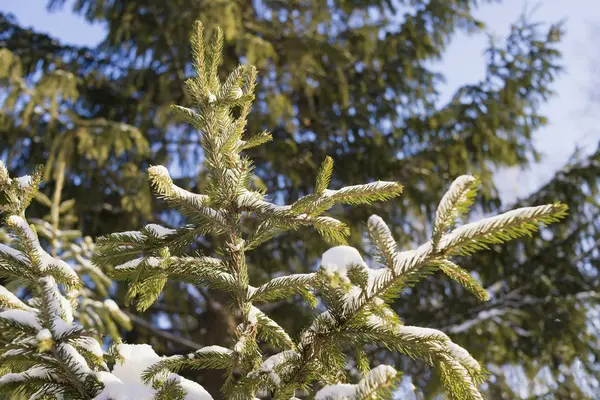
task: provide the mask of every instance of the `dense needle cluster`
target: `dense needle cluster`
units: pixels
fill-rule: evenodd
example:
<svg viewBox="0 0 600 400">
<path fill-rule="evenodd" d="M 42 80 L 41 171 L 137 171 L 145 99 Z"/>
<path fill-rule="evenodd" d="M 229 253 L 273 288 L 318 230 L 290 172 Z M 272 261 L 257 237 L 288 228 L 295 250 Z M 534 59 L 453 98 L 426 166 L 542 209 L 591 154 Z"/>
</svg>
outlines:
<svg viewBox="0 0 600 400">
<path fill-rule="evenodd" d="M 153 165 L 147 172 L 156 195 L 187 217 L 187 224 L 174 230 L 150 223 L 138 231 L 119 232 L 98 239 L 93 260 L 96 267 L 110 270 L 113 278 L 129 282 L 128 298 L 141 312 L 155 303 L 168 278 L 225 293 L 231 299 L 228 305 L 238 324 L 229 347 L 208 346 L 189 354 L 160 358 L 150 346 L 117 344 L 105 355 L 97 342 L 72 320 L 72 307 L 79 297 L 69 289 L 79 286 L 79 279 L 69 264 L 48 255 L 40 246 L 36 235 L 24 218 L 24 211 L 40 179 L 36 177 L 25 185 L 18 179 L 11 179 L 5 169 L 0 170 L 0 184 L 10 200 L 6 220 L 16 239 L 15 247 L 0 247 L 0 274 L 26 280 L 32 295 L 28 305 L 3 288 L 0 292 L 0 328 L 9 327 L 1 333 L 0 361 L 12 360 L 0 372 L 0 393 L 18 392 L 42 396 L 60 392 L 74 398 L 116 399 L 211 399 L 203 387 L 176 374 L 182 368 L 223 370 L 222 392 L 227 399 L 275 398 L 356 399 L 390 398 L 400 376 L 391 365 L 370 365 L 364 346 L 376 346 L 420 359 L 437 368 L 447 395 L 452 399 L 483 399 L 477 386 L 485 380 L 485 369 L 442 331 L 406 325 L 389 305 L 403 289 L 438 269 L 483 300 L 489 297 L 479 282 L 451 260 L 453 256 L 469 254 L 495 244 L 532 233 L 541 224 L 553 222 L 565 215 L 566 207 L 560 204 L 524 208 L 457 227 L 456 220 L 468 211 L 476 192 L 477 180 L 469 175 L 457 178 L 439 204 L 430 240 L 412 251 L 399 250 L 387 224 L 375 214 L 368 221 L 368 233 L 381 267 L 374 268 L 366 263 L 356 249 L 344 245 L 349 231 L 343 222 L 323 214 L 336 204 L 363 204 L 399 197 L 403 187 L 395 182 L 376 182 L 330 190 L 329 186 L 333 163 L 329 157 L 322 163 L 313 192 L 288 205 L 276 205 L 252 185 L 252 163 L 241 152 L 271 140 L 269 132 L 247 135 L 244 128 L 253 99 L 257 71 L 252 66 L 240 65 L 222 83 L 218 76 L 223 36 L 218 30 L 206 49 L 201 25 L 197 24 L 192 41 L 197 76 L 187 81 L 188 96 L 194 101 L 194 108 L 176 106 L 172 109 L 201 132 L 205 159 L 206 179 L 205 194 L 192 193 L 175 185 L 166 167 Z M 288 229 L 312 228 L 334 246 L 323 255 L 319 269 L 313 273 L 277 277 L 259 286 L 251 285 L 245 254 Z M 300 295 L 319 312 L 312 323 L 295 339 L 261 309 L 262 304 Z M 209 235 L 216 245 L 216 254 L 189 254 L 194 243 Z M 363 377 L 352 384 L 348 370 L 350 359 Z M 279 352 L 263 355 L 264 344 Z M 247 233 L 248 222 L 255 228 Z"/>
</svg>

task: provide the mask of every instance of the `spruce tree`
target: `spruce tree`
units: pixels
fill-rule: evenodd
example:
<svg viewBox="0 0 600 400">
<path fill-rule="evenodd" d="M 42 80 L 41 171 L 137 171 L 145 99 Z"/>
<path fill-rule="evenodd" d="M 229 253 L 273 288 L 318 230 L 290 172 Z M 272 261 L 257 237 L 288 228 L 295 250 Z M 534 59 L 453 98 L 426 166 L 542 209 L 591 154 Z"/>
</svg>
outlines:
<svg viewBox="0 0 600 400">
<path fill-rule="evenodd" d="M 400 180 L 407 187 L 401 201 L 331 210 L 352 228 L 349 243 L 361 249 L 364 222 L 373 210 L 389 222 L 402 250 L 428 238 L 436 205 L 448 182 L 463 172 L 481 176 L 483 191 L 475 207 L 478 213 L 502 212 L 515 204 L 500 204 L 492 180 L 495 167 L 525 164 L 537 156 L 530 135 L 546 123 L 538 108 L 548 97 L 561 63 L 557 45 L 563 32 L 557 24 L 547 28 L 526 18 L 514 23 L 506 40 L 491 41 L 485 53 L 485 78 L 470 82 L 457 89 L 449 102 L 439 102 L 442 79 L 436 64 L 458 32 L 484 32 L 473 11 L 487 2 L 450 0 L 391 3 L 387 1 L 321 2 L 256 2 L 118 1 L 107 3 L 84 0 L 75 3 L 75 12 L 109 28 L 100 48 L 66 46 L 46 35 L 21 28 L 13 18 L 0 17 L 1 43 L 21 57 L 24 75 L 31 79 L 57 65 L 79 77 L 77 108 L 87 115 L 138 125 L 151 143 L 153 163 L 180 163 L 174 182 L 189 190 L 204 192 L 203 169 L 196 170 L 202 152 L 191 124 L 180 124 L 168 110 L 170 103 L 188 104 L 180 87 L 191 72 L 186 41 L 191 21 L 202 14 L 210 31 L 218 24 L 225 27 L 224 64 L 229 70 L 243 60 L 253 61 L 261 70 L 254 112 L 248 116 L 250 132 L 270 128 L 276 140 L 273 145 L 250 149 L 257 177 L 277 199 L 290 202 L 309 193 L 321 160 L 329 153 L 336 161 L 333 185 L 352 184 L 378 179 Z M 597 348 L 597 335 L 589 331 L 590 292 L 598 291 L 597 254 L 589 249 L 597 238 L 597 168 L 593 158 L 572 164 L 536 193 L 515 206 L 529 206 L 559 199 L 575 210 L 564 223 L 545 230 L 544 235 L 462 259 L 460 264 L 476 274 L 493 295 L 492 301 L 481 304 L 443 276 L 436 275 L 405 292 L 392 306 L 408 323 L 442 329 L 466 347 L 474 341 L 492 345 L 468 349 L 487 364 L 523 366 L 530 381 L 549 367 L 554 380 L 546 386 L 550 396 L 559 385 L 561 392 L 573 392 L 583 384 L 568 377 L 580 359 L 588 373 L 597 374 L 593 359 Z M 112 154 L 104 166 L 82 161 L 74 164 L 65 181 L 66 198 L 77 198 L 76 210 L 84 233 L 91 236 L 136 227 L 148 214 L 149 197 L 142 176 L 146 164 L 137 158 L 125 168 L 109 168 L 124 161 Z M 136 329 L 125 336 L 131 341 L 152 342 L 160 352 L 174 353 L 218 341 L 236 328 L 220 303 L 224 300 L 212 291 L 191 292 L 185 284 L 169 282 L 158 302 L 135 320 Z M 253 280 L 261 283 L 281 273 L 306 273 L 326 247 L 319 237 L 289 230 L 247 255 Z M 12 170 L 27 173 L 23 166 L 47 162 L 46 146 L 36 145 L 46 130 L 37 126 L 5 127 L 0 133 L 0 152 L 25 149 L 13 157 Z M 292 299 L 272 304 L 269 312 L 289 331 L 297 334 L 311 317 L 301 302 Z M 404 370 L 429 397 L 439 390 L 437 376 L 419 364 L 408 364 Z M 181 223 L 181 215 L 155 202 L 153 220 L 174 228 Z M 507 371 L 492 367 L 489 397 L 508 392 Z M 207 253 L 213 250 L 208 239 L 195 245 Z M 156 328 L 156 320 L 168 321 L 169 332 Z M 212 326 L 211 330 L 200 329 L 197 320 Z M 43 215 L 33 204 L 29 215 Z M 439 308 L 439 299 L 453 306 Z"/>
<path fill-rule="evenodd" d="M 81 281 L 71 266 L 65 262 L 50 255 L 43 249 L 32 226 L 27 223 L 24 213 L 34 195 L 41 180 L 42 174 L 39 168 L 33 176 L 11 179 L 4 165 L 0 163 L 0 188 L 8 201 L 0 210 L 15 240 L 13 246 L 0 245 L 0 274 L 5 278 L 19 281 L 32 295 L 26 303 L 0 285 L 0 338 L 2 345 L 0 349 L 0 394 L 6 398 L 20 394 L 37 398 L 53 398 L 60 394 L 68 398 L 91 399 L 91 395 L 100 389 L 101 385 L 91 372 L 103 365 L 102 350 L 98 341 L 74 322 L 73 306 L 77 301 L 75 290 L 81 286 Z"/>
<path fill-rule="evenodd" d="M 144 152 L 148 144 L 139 131 L 132 126 L 98 119 L 85 119 L 77 115 L 73 109 L 73 102 L 78 99 L 77 79 L 74 74 L 61 69 L 56 69 L 43 75 L 32 86 L 24 79 L 21 60 L 18 56 L 4 48 L 0 52 L 0 81 L 7 94 L 2 104 L 2 124 L 5 129 L 14 129 L 21 133 L 35 125 L 44 131 L 42 142 L 48 154 L 45 164 L 43 179 L 47 186 L 46 192 L 31 189 L 37 207 L 48 210 L 30 221 L 36 226 L 42 245 L 53 257 L 58 256 L 72 265 L 84 284 L 74 296 L 81 296 L 85 299 L 79 302 L 80 308 L 73 311 L 86 328 L 95 327 L 100 334 L 109 333 L 114 339 L 120 336 L 119 328 L 131 329 L 130 320 L 113 300 L 107 298 L 113 282 L 103 271 L 92 265 L 90 260 L 94 246 L 91 237 L 83 237 L 77 228 L 79 220 L 76 210 L 76 198 L 63 199 L 64 186 L 80 155 L 86 154 L 85 161 L 103 165 L 107 160 L 112 148 L 119 155 L 135 147 Z M 23 149 L 21 144 L 32 139 L 28 133 L 14 141 L 9 139 L 8 143 L 12 146 L 6 157 L 9 165 L 14 163 Z"/>
<path fill-rule="evenodd" d="M 153 166 L 147 171 L 154 192 L 170 206 L 187 216 L 189 223 L 175 230 L 150 224 L 141 230 L 115 233 L 99 239 L 95 262 L 102 266 L 113 267 L 113 277 L 130 282 L 127 297 L 142 312 L 156 301 L 169 278 L 227 293 L 227 305 L 238 324 L 229 347 L 211 345 L 192 353 L 163 358 L 142 373 L 143 380 L 149 385 L 154 379 L 167 379 L 163 395 L 176 397 L 182 388 L 174 381 L 168 380 L 168 371 L 178 371 L 184 368 L 224 370 L 222 391 L 227 399 L 244 399 L 267 395 L 273 398 L 287 399 L 308 394 L 318 385 L 322 387 L 313 395 L 318 399 L 352 399 L 385 398 L 391 396 L 398 374 L 392 366 L 379 365 L 372 369 L 363 349 L 370 344 L 423 360 L 438 368 L 446 394 L 453 399 L 483 399 L 478 387 L 485 377 L 485 370 L 465 350 L 454 343 L 442 331 L 405 325 L 389 305 L 405 287 L 412 285 L 428 274 L 440 270 L 482 300 L 490 299 L 477 280 L 450 259 L 457 255 L 467 255 L 514 238 L 529 235 L 541 224 L 553 222 L 565 215 L 566 207 L 559 203 L 519 209 L 454 228 L 456 222 L 473 203 L 478 181 L 469 175 L 456 179 L 438 206 L 430 239 L 415 250 L 400 252 L 388 226 L 375 214 L 368 221 L 369 237 L 382 268 L 372 270 L 364 261 L 356 249 L 344 245 L 349 229 L 340 221 L 322 214 L 337 203 L 355 205 L 390 199 L 401 194 L 399 183 L 382 181 L 334 189 L 329 188 L 333 164 L 329 157 L 321 164 L 313 192 L 289 205 L 278 205 L 266 200 L 265 193 L 251 186 L 252 163 L 240 152 L 269 141 L 270 133 L 245 134 L 246 120 L 254 95 L 256 71 L 252 66 L 240 65 L 223 81 L 219 80 L 223 34 L 218 29 L 207 49 L 204 42 L 202 26 L 198 23 L 192 40 L 196 76 L 186 82 L 189 97 L 194 101 L 194 109 L 177 106 L 173 110 L 200 130 L 205 157 L 206 192 L 200 195 L 176 186 L 165 166 Z M 251 285 L 245 254 L 283 232 L 310 226 L 329 243 L 337 245 L 323 254 L 319 271 L 313 273 L 278 276 L 259 286 Z M 296 340 L 256 305 L 274 302 L 296 295 L 301 296 L 307 304 L 322 310 Z M 188 255 L 187 250 L 207 236 L 216 244 L 215 256 L 199 253 Z M 345 383 L 349 378 L 346 367 L 351 358 L 362 376 L 357 384 Z M 271 355 L 265 359 L 263 349 Z"/>
<path fill-rule="evenodd" d="M 108 354 L 104 352 L 98 340 L 98 332 L 85 329 L 79 322 L 85 322 L 86 312 L 76 312 L 80 301 L 89 302 L 85 292 L 81 291 L 82 282 L 72 265 L 46 252 L 42 247 L 34 225 L 30 225 L 25 218 L 25 211 L 36 194 L 43 175 L 43 168 L 38 168 L 33 176 L 11 178 L 4 164 L 0 162 L 0 190 L 5 200 L 0 208 L 3 218 L 14 239 L 11 247 L 0 243 L 0 277 L 19 282 L 21 291 L 29 292 L 28 300 L 23 301 L 4 286 L 0 286 L 0 397 L 14 399 L 68 399 L 125 400 L 133 398 L 163 399 L 166 393 L 173 393 L 174 382 L 186 390 L 178 399 L 199 400 L 210 397 L 202 387 L 175 374 L 169 374 L 165 380 L 155 380 L 151 389 L 139 384 L 141 371 L 135 375 L 135 369 L 144 363 L 158 361 L 159 357 L 151 351 L 141 352 L 145 347 L 137 348 L 121 344 L 114 346 Z M 109 307 L 117 316 L 120 312 L 117 307 Z M 113 365 L 110 373 L 106 360 Z M 96 327 L 104 325 L 99 321 Z"/>
</svg>

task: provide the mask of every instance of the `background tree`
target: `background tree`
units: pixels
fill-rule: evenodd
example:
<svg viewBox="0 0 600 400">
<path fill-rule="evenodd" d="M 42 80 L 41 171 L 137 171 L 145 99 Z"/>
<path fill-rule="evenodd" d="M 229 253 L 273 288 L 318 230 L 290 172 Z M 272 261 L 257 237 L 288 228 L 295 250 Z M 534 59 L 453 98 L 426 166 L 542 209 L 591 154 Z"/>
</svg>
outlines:
<svg viewBox="0 0 600 400">
<path fill-rule="evenodd" d="M 256 187 L 266 187 L 276 201 L 290 202 L 310 192 L 320 161 L 329 153 L 338 165 L 331 182 L 353 184 L 376 178 L 401 181 L 407 189 L 401 203 L 378 205 L 374 211 L 404 233 L 394 232 L 401 249 L 427 236 L 436 202 L 451 179 L 466 172 L 480 175 L 483 185 L 479 212 L 503 209 L 491 180 L 496 167 L 525 165 L 537 156 L 531 140 L 532 133 L 547 121 L 537 113 L 540 105 L 551 93 L 550 86 L 560 68 L 556 45 L 561 36 L 560 25 L 545 27 L 524 19 L 516 22 L 504 42 L 489 42 L 484 80 L 459 87 L 449 102 L 440 105 L 438 89 L 444 78 L 433 67 L 457 31 L 482 32 L 485 27 L 473 17 L 472 10 L 486 1 L 443 0 L 403 1 L 220 1 L 126 1 L 101 2 L 82 0 L 75 2 L 74 12 L 107 25 L 107 36 L 97 49 L 62 46 L 46 36 L 20 28 L 14 19 L 2 17 L 2 43 L 21 58 L 27 78 L 34 79 L 35 70 L 51 71 L 57 63 L 80 78 L 76 109 L 87 117 L 130 123 L 140 129 L 150 144 L 152 162 L 176 166 L 175 182 L 182 187 L 203 193 L 206 180 L 197 134 L 168 111 L 170 104 L 190 104 L 182 83 L 192 74 L 187 37 L 193 19 L 205 20 L 209 35 L 217 24 L 225 28 L 224 71 L 244 61 L 256 64 L 261 72 L 254 113 L 247 122 L 250 132 L 269 127 L 276 139 L 274 146 L 258 148 L 250 154 L 256 161 Z M 495 343 L 481 348 L 477 358 L 498 365 L 526 361 L 530 377 L 547 365 L 558 376 L 578 358 L 586 364 L 595 352 L 595 341 L 586 335 L 589 310 L 579 299 L 597 288 L 597 276 L 587 241 L 597 230 L 595 162 L 582 161 L 559 173 L 544 189 L 522 203 L 556 197 L 574 210 L 566 223 L 500 257 L 495 251 L 476 256 L 467 264 L 493 292 L 491 306 L 480 306 L 445 279 L 435 279 L 412 288 L 411 296 L 401 297 L 394 306 L 408 322 L 433 327 L 452 326 L 460 342 Z M 158 303 L 136 319 L 137 328 L 125 338 L 131 341 L 154 341 L 162 352 L 170 353 L 195 344 L 215 344 L 233 328 L 215 293 L 193 291 L 182 285 L 169 285 Z M 125 205 L 149 205 L 147 192 L 140 190 L 143 178 L 136 169 L 112 168 L 112 162 L 95 168 L 95 176 L 76 173 L 85 166 L 77 164 L 65 180 L 65 194 L 76 199 L 83 232 L 92 236 L 137 227 L 147 216 L 148 208 Z M 264 281 L 277 274 L 310 271 L 324 247 L 316 238 L 296 247 L 300 236 L 290 231 L 249 258 L 253 279 Z M 362 248 L 361 226 L 369 215 L 365 207 L 333 210 L 352 227 L 351 245 Z M 296 333 L 304 321 L 295 303 L 282 302 L 270 310 L 277 317 L 296 316 L 283 325 Z M 410 366 L 416 385 L 430 393 L 437 391 L 437 379 L 417 365 Z M 154 204 L 152 217 L 166 226 L 180 225 L 181 216 Z M 13 158 L 46 161 L 49 155 L 32 141 L 21 144 L 28 151 Z M 498 377 L 489 390 L 506 389 L 502 371 L 492 370 Z M 2 131 L 2 138 L 20 138 L 15 129 Z M 582 386 L 576 379 L 562 379 L 562 386 Z M 12 142 L 1 140 L 0 151 L 13 149 Z M 80 186 L 105 195 L 84 196 Z M 211 249 L 211 241 L 198 243 L 200 249 Z M 44 130 L 31 130 L 33 137 L 44 137 Z M 111 161 L 129 161 L 110 152 Z M 62 7 L 63 1 L 50 1 L 51 8 Z M 493 329 L 493 338 L 478 334 Z M 205 331 L 200 328 L 208 323 L 215 328 Z M 20 162 L 10 165 L 18 173 Z M 430 304 L 453 304 L 450 308 Z"/>
</svg>

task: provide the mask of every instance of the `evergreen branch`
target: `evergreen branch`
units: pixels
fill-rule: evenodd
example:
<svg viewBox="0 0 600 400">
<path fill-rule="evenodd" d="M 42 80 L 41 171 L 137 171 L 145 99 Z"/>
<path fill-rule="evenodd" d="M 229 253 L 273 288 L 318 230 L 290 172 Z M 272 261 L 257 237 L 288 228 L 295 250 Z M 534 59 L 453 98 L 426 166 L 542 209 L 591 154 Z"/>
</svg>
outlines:
<svg viewBox="0 0 600 400">
<path fill-rule="evenodd" d="M 334 333 L 330 333 L 323 337 L 328 341 L 333 341 L 343 344 L 347 347 L 369 343 L 385 347 L 392 351 L 399 352 L 415 359 L 420 359 L 438 367 L 442 374 L 443 383 L 447 393 L 451 398 L 464 400 L 473 399 L 483 399 L 476 385 L 482 382 L 485 377 L 486 373 L 479 363 L 470 356 L 468 352 L 451 341 L 443 332 L 433 329 L 409 326 L 400 326 L 390 329 L 379 324 L 374 324 L 361 329 L 344 329 Z"/>
<path fill-rule="evenodd" d="M 199 80 L 199 87 L 202 88 L 207 87 L 206 79 L 205 60 L 206 55 L 205 52 L 205 47 L 203 33 L 203 26 L 200 21 L 196 21 L 192 33 L 190 41 L 193 57 L 192 61 L 197 75 L 197 79 Z"/>
<path fill-rule="evenodd" d="M 250 322 L 256 322 L 257 330 L 257 337 L 264 340 L 268 343 L 280 349 L 295 349 L 295 344 L 283 328 L 256 307 L 252 306 L 249 315 Z"/>
<path fill-rule="evenodd" d="M 338 190 L 327 190 L 324 192 L 324 196 L 336 203 L 349 204 L 347 205 L 369 204 L 375 201 L 384 201 L 399 196 L 402 192 L 403 187 L 399 183 L 393 182 L 378 181 L 376 182 L 360 185 L 348 186 Z"/>
<path fill-rule="evenodd" d="M 315 190 L 315 194 L 322 195 L 328 188 L 333 170 L 333 160 L 331 157 L 327 156 L 323 162 L 318 172 L 316 181 Z"/>
<path fill-rule="evenodd" d="M 167 169 L 163 166 L 152 166 L 148 168 L 148 175 L 152 186 L 159 197 L 167 202 L 171 206 L 179 209 L 183 208 L 192 213 L 197 212 L 203 212 L 209 202 L 209 197 L 205 195 L 195 194 L 179 187 L 175 185 Z"/>
<path fill-rule="evenodd" d="M 152 381 L 156 375 L 167 372 L 179 372 L 182 368 L 199 369 L 228 369 L 232 367 L 232 350 L 224 348 L 220 346 L 207 346 L 185 356 L 178 355 L 165 358 L 154 364 L 143 372 L 142 379 L 147 383 Z"/>
<path fill-rule="evenodd" d="M 442 237 L 440 244 L 440 250 L 450 254 L 469 254 L 482 249 L 487 249 L 489 244 L 497 244 L 524 236 L 529 236 L 538 229 L 538 225 L 556 222 L 566 216 L 568 207 L 563 204 L 557 203 L 541 206 L 520 208 L 492 217 L 464 225 L 454 230 L 449 234 Z"/>
<path fill-rule="evenodd" d="M 201 115 L 192 109 L 186 107 L 175 105 L 171 105 L 171 110 L 184 121 L 197 128 L 200 129 L 202 128 L 205 122 Z"/>
<path fill-rule="evenodd" d="M 398 252 L 398 248 L 389 228 L 385 222 L 378 215 L 372 215 L 368 221 L 368 230 L 370 241 L 374 246 L 381 259 L 381 261 L 384 265 L 391 266 L 395 265 Z"/>
<path fill-rule="evenodd" d="M 306 295 L 307 290 L 315 283 L 315 276 L 314 272 L 309 274 L 296 274 L 287 276 L 277 277 L 262 285 L 257 288 L 250 287 L 248 294 L 248 301 L 257 302 L 270 302 L 286 298 L 295 294 Z"/>
<path fill-rule="evenodd" d="M 246 140 L 242 140 L 238 143 L 239 147 L 239 151 L 247 150 L 248 149 L 259 146 L 272 140 L 272 136 L 270 132 L 266 131 L 254 135 Z"/>
<path fill-rule="evenodd" d="M 179 382 L 179 379 L 171 379 L 167 378 L 167 379 L 158 390 L 154 396 L 152 400 L 181 400 L 186 398 L 187 393 L 185 389 L 181 385 Z"/>
<path fill-rule="evenodd" d="M 348 226 L 342 222 L 334 218 L 328 217 L 317 217 L 312 219 L 306 224 L 311 224 L 316 231 L 330 244 L 342 245 L 346 244 L 346 239 L 350 234 L 350 230 Z M 305 223 L 303 219 L 301 224 Z"/>
<path fill-rule="evenodd" d="M 217 27 L 215 33 L 212 38 L 210 52 L 206 53 L 207 63 L 207 87 L 215 93 L 218 93 L 220 87 L 218 75 L 218 68 L 222 61 L 223 33 L 221 28 Z"/>
<path fill-rule="evenodd" d="M 476 296 L 481 301 L 487 301 L 491 298 L 479 281 L 472 276 L 465 270 L 447 259 L 439 263 L 439 269 L 449 277 L 462 285 L 466 289 Z"/>
<path fill-rule="evenodd" d="M 442 236 L 445 232 L 455 221 L 457 217 L 468 212 L 470 206 L 472 205 L 477 192 L 478 180 L 472 176 L 464 175 L 454 180 L 449 189 L 442 198 L 436 212 L 432 235 L 432 244 L 434 248 L 437 246 Z"/>
</svg>

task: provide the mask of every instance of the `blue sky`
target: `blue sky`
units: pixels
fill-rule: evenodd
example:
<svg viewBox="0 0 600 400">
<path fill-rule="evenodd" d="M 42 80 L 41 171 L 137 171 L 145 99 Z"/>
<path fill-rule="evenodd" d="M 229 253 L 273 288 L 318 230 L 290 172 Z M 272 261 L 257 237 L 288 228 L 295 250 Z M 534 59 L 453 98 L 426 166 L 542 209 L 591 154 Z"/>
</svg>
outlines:
<svg viewBox="0 0 600 400">
<path fill-rule="evenodd" d="M 596 129 L 600 118 L 595 117 L 589 101 L 590 85 L 600 82 L 595 76 L 592 66 L 592 60 L 600 58 L 589 51 L 596 48 L 592 34 L 594 20 L 600 28 L 600 9 L 597 5 L 597 0 L 542 0 L 534 7 L 535 3 L 522 0 L 506 0 L 502 3 L 482 6 L 475 14 L 486 23 L 490 30 L 501 38 L 507 34 L 511 23 L 516 20 L 525 7 L 535 10 L 533 16 L 540 21 L 556 21 L 565 18 L 567 34 L 560 46 L 564 56 L 565 70 L 554 87 L 558 94 L 542 108 L 542 113 L 550 118 L 550 125 L 536 133 L 535 143 L 543 155 L 543 161 L 524 171 L 517 169 L 504 169 L 498 174 L 497 183 L 505 200 L 510 201 L 533 191 L 548 180 L 557 169 L 564 165 L 577 146 L 588 152 L 594 149 L 600 140 L 600 129 Z M 104 28 L 100 25 L 91 25 L 71 13 L 68 6 L 63 11 L 48 13 L 45 8 L 46 0 L 2 0 L 0 10 L 14 13 L 21 24 L 52 35 L 67 43 L 94 46 L 104 37 Z M 485 35 L 466 36 L 458 35 L 451 44 L 439 67 L 446 76 L 447 82 L 444 95 L 448 98 L 457 86 L 483 78 L 484 60 L 482 54 L 487 42 Z"/>
</svg>

